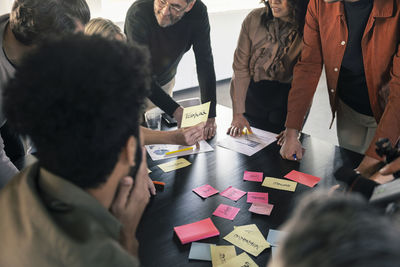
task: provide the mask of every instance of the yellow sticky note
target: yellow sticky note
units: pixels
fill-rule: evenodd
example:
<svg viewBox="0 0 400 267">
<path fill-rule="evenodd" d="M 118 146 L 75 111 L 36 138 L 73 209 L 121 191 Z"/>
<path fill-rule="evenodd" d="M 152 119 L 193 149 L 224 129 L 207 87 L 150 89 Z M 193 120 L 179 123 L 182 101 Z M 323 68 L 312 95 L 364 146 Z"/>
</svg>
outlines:
<svg viewBox="0 0 400 267">
<path fill-rule="evenodd" d="M 266 240 L 261 232 L 258 227 L 254 224 L 250 224 L 248 225 L 238 226 L 234 226 L 234 229 L 239 229 L 245 232 L 254 240 L 256 240 L 261 244 L 267 248 L 270 247 L 270 243 L 266 241 Z"/>
<path fill-rule="evenodd" d="M 236 251 L 234 246 L 210 246 L 212 263 L 212 266 L 215 267 L 225 263 L 230 259 L 234 257 L 236 257 Z"/>
<path fill-rule="evenodd" d="M 224 264 L 217 266 L 220 267 L 235 267 L 239 266 L 254 267 L 258 267 L 258 265 L 250 258 L 251 257 L 244 252 L 238 256 L 234 257 Z"/>
<path fill-rule="evenodd" d="M 266 177 L 263 182 L 262 185 L 263 186 L 276 189 L 289 191 L 294 192 L 296 188 L 297 184 L 297 182 L 289 181 L 287 180 L 270 177 Z"/>
<path fill-rule="evenodd" d="M 193 126 L 199 123 L 207 121 L 210 107 L 210 102 L 208 102 L 201 105 L 200 105 L 184 108 L 181 126 L 182 128 L 187 127 Z"/>
<path fill-rule="evenodd" d="M 240 227 L 236 227 L 233 231 L 223 238 L 227 241 L 249 253 L 257 257 L 262 251 L 271 246 L 265 239 L 259 230 L 250 234 Z"/>
<path fill-rule="evenodd" d="M 175 160 L 162 164 L 158 165 L 158 167 L 162 169 L 164 172 L 168 172 L 182 168 L 186 167 L 192 164 L 184 158 L 180 158 L 176 160 Z"/>
</svg>

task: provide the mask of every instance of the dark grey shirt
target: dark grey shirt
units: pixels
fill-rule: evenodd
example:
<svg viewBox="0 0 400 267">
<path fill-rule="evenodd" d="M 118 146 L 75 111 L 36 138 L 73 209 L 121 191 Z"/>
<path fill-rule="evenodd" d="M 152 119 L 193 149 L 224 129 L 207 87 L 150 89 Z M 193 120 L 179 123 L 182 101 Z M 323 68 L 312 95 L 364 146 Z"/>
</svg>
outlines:
<svg viewBox="0 0 400 267">
<path fill-rule="evenodd" d="M 183 55 L 192 47 L 195 55 L 198 78 L 201 92 L 201 99 L 203 103 L 211 100 L 210 112 L 209 117 L 215 117 L 216 113 L 215 109 L 216 103 L 216 82 L 212 52 L 210 42 L 210 28 L 206 6 L 199 0 L 197 0 L 192 9 L 184 15 L 182 19 L 175 24 L 164 28 L 159 26 L 154 13 L 154 0 L 139 0 L 134 2 L 128 11 L 126 18 L 124 30 L 127 36 L 129 43 L 133 41 L 146 46 L 150 50 L 153 74 L 152 95 L 149 97 L 152 102 L 171 115 L 178 106 L 175 101 L 162 90 L 160 86 L 164 85 L 173 79 L 176 73 L 177 67 Z"/>
</svg>

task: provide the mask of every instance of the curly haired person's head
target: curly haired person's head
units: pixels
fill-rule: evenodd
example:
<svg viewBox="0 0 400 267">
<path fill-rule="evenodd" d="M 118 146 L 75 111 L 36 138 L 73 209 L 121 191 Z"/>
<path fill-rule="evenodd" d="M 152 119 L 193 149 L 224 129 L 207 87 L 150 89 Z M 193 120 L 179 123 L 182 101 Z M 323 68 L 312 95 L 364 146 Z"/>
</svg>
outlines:
<svg viewBox="0 0 400 267">
<path fill-rule="evenodd" d="M 4 110 L 10 124 L 19 133 L 30 137 L 37 148 L 37 155 L 41 166 L 83 188 L 95 188 L 106 181 L 117 162 L 122 149 L 131 136 L 137 137 L 144 99 L 148 92 L 150 84 L 149 58 L 147 50 L 118 41 L 107 40 L 98 36 L 73 35 L 44 44 L 34 53 L 26 58 L 4 91 Z"/>
<path fill-rule="evenodd" d="M 75 32 L 81 25 L 85 25 L 90 19 L 90 10 L 85 0 L 15 0 L 10 15 L 10 27 L 16 39 L 21 43 L 28 46 L 36 44 L 54 36 L 58 36 L 63 33 L 68 33 Z"/>
</svg>

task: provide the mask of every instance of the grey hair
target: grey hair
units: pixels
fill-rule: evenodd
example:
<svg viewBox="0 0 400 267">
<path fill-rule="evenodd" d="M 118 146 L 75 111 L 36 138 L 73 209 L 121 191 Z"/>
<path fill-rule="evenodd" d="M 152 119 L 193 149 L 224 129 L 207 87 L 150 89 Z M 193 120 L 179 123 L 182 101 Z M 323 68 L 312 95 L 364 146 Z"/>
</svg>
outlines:
<svg viewBox="0 0 400 267">
<path fill-rule="evenodd" d="M 365 202 L 359 195 L 336 195 L 330 196 L 325 192 L 315 192 L 304 197 L 296 209 L 293 215 L 283 228 L 289 233 L 282 241 L 277 254 L 282 266 L 299 267 L 321 266 L 328 267 L 343 267 L 347 266 L 358 267 L 400 267 L 400 232 L 398 226 L 388 218 L 379 213 Z"/>
</svg>

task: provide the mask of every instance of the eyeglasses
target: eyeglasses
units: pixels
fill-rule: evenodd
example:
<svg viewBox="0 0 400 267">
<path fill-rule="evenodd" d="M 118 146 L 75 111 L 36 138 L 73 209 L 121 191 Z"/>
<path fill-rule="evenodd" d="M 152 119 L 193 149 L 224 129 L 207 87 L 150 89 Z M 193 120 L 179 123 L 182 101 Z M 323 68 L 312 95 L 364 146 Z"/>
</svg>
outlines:
<svg viewBox="0 0 400 267">
<path fill-rule="evenodd" d="M 178 5 L 169 3 L 167 0 L 159 0 L 159 5 L 162 9 L 163 8 L 168 5 L 168 7 L 171 13 L 171 11 L 172 11 L 176 13 L 179 13 L 183 11 L 187 6 L 187 5 L 183 7 L 182 7 Z"/>
</svg>

